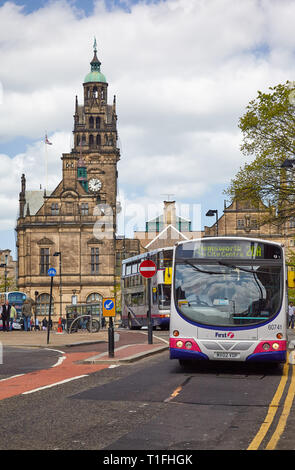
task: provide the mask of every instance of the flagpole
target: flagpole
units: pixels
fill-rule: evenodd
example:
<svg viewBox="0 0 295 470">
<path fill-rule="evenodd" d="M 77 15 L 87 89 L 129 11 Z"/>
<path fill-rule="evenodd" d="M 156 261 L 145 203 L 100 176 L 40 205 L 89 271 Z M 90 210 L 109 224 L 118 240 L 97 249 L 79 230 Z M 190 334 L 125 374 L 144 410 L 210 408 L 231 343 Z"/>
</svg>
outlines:
<svg viewBox="0 0 295 470">
<path fill-rule="evenodd" d="M 45 148 L 45 196 L 46 194 L 46 193 L 48 185 L 48 160 L 47 145 L 52 145 L 52 143 L 48 140 L 47 133 L 46 131 L 45 136 L 44 142 Z"/>
<path fill-rule="evenodd" d="M 45 195 L 47 191 L 48 181 L 48 162 L 47 145 L 45 140 L 45 143 L 45 173 Z"/>
</svg>

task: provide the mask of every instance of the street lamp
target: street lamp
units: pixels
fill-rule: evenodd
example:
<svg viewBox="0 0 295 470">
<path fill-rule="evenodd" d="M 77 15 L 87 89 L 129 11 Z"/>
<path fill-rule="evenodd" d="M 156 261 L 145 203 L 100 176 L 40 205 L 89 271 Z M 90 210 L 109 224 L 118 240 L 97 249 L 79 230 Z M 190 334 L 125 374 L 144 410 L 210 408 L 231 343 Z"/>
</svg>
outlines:
<svg viewBox="0 0 295 470">
<path fill-rule="evenodd" d="M 37 310 L 37 301 L 39 293 L 38 291 L 35 291 L 35 305 L 34 318 L 35 316 L 34 320 L 35 330 L 36 332 L 36 326 Z"/>
<path fill-rule="evenodd" d="M 62 256 L 60 251 L 54 253 L 53 256 L 58 257 L 59 257 L 59 265 L 60 283 L 60 318 L 62 318 L 62 271 L 61 267 L 62 263 Z"/>
<path fill-rule="evenodd" d="M 216 215 L 216 236 L 218 236 L 218 210 L 208 210 L 207 214 L 205 215 L 210 217 Z"/>
</svg>

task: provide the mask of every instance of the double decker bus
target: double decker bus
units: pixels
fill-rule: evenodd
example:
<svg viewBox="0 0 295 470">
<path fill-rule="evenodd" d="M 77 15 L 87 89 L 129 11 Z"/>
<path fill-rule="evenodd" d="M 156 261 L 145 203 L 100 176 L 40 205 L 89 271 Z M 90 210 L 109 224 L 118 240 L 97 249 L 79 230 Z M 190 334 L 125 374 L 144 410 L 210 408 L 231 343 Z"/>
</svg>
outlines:
<svg viewBox="0 0 295 470">
<path fill-rule="evenodd" d="M 170 359 L 179 359 L 180 365 L 185 365 L 187 360 L 218 360 L 270 362 L 285 363 L 287 348 L 287 275 L 283 248 L 280 244 L 263 240 L 238 237 L 219 237 L 217 238 L 206 238 L 178 243 L 174 250 L 173 273 L 173 285 L 171 303 L 170 334 Z"/>
<path fill-rule="evenodd" d="M 151 278 L 151 315 L 153 327 L 159 327 L 162 329 L 169 329 L 171 292 L 172 268 L 173 248 L 163 248 L 148 252 L 126 259 L 122 261 L 121 291 L 122 297 L 122 325 L 131 329 L 139 329 L 144 326 L 148 325 L 147 313 L 148 309 L 148 280 L 143 278 L 139 271 L 139 267 L 142 261 L 148 258 L 155 262 L 157 269 L 157 273 Z"/>
</svg>

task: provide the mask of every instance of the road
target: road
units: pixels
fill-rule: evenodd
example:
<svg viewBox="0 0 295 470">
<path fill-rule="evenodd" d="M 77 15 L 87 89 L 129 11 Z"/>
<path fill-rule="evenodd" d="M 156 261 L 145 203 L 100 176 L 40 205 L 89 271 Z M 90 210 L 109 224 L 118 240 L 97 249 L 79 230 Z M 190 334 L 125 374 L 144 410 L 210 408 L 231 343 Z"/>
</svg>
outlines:
<svg viewBox="0 0 295 470">
<path fill-rule="evenodd" d="M 131 364 L 117 366 L 95 365 L 96 369 L 89 366 L 85 375 L 85 366 L 72 361 L 71 374 L 74 367 L 80 367 L 77 380 L 66 381 L 54 387 L 39 389 L 32 393 L 15 393 L 0 401 L 0 426 L 6 438 L 0 445 L 0 449 L 97 450 L 113 451 L 138 450 L 154 451 L 161 450 L 171 451 L 175 450 L 187 452 L 191 450 L 246 450 L 257 435 L 269 411 L 269 406 L 282 381 L 282 369 L 278 368 L 219 363 L 193 366 L 185 370 L 181 369 L 177 361 L 170 361 L 167 351 Z M 46 363 L 49 370 L 66 370 L 62 364 L 52 367 L 58 359 L 58 352 L 45 350 L 22 351 L 24 362 L 16 367 L 17 351 L 13 349 L 9 372 L 25 373 L 25 377 L 38 376 L 38 368 Z M 287 387 L 278 406 L 272 406 L 278 413 L 257 448 L 264 450 L 275 432 L 287 392 Z M 293 430 L 287 428 L 276 448 L 294 448 Z M 71 354 L 88 356 L 92 346 L 80 346 Z M 291 417 L 289 424 L 294 424 Z"/>
</svg>

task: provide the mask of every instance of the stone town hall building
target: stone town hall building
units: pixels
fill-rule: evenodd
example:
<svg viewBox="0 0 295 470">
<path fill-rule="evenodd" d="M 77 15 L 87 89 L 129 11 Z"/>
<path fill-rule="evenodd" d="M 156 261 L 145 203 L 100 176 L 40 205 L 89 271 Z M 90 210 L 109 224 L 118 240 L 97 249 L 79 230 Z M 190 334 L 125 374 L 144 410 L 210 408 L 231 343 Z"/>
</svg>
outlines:
<svg viewBox="0 0 295 470">
<path fill-rule="evenodd" d="M 58 185 L 50 194 L 42 191 L 26 191 L 26 176 L 22 175 L 19 203 L 19 217 L 17 221 L 18 279 L 18 289 L 25 292 L 33 299 L 37 298 L 37 311 L 41 316 L 48 312 L 50 285 L 50 278 L 47 273 L 49 267 L 55 267 L 57 274 L 54 279 L 53 298 L 55 316 L 60 314 L 60 265 L 62 273 L 62 310 L 65 315 L 65 306 L 71 303 L 72 296 L 76 295 L 79 302 L 89 302 L 113 295 L 115 281 L 116 245 L 115 233 L 116 223 L 117 167 L 120 154 L 117 144 L 117 121 L 115 96 L 112 104 L 108 104 L 108 85 L 105 77 L 100 70 L 101 63 L 97 57 L 96 43 L 95 41 L 91 70 L 84 79 L 84 104 L 79 104 L 76 95 L 74 119 L 74 146 L 71 152 L 62 154 L 62 179 Z M 108 215 L 111 207 L 112 216 Z"/>
</svg>

